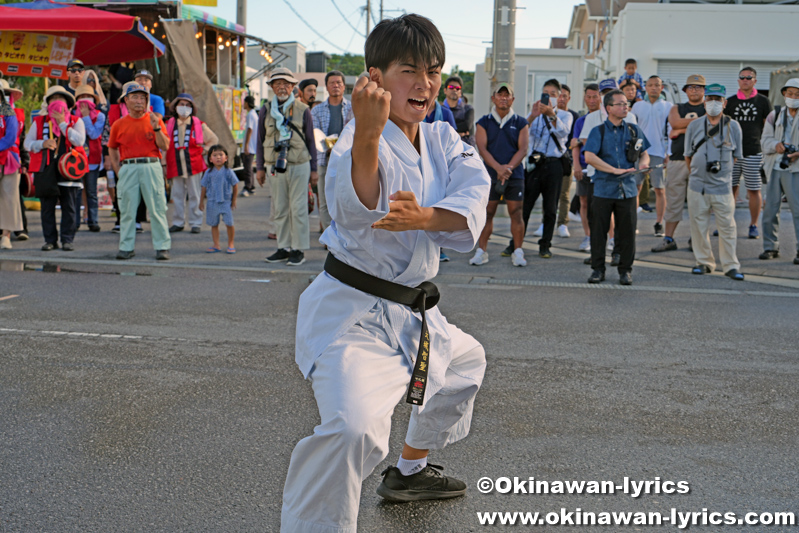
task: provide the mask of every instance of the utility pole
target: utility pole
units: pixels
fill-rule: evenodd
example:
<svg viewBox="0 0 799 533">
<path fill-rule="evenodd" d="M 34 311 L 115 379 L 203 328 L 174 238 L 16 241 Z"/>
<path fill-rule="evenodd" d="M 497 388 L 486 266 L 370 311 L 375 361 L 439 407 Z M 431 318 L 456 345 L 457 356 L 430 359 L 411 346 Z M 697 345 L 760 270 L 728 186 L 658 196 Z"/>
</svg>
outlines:
<svg viewBox="0 0 799 533">
<path fill-rule="evenodd" d="M 492 49 L 493 55 L 492 63 L 491 94 L 499 83 L 506 83 L 513 87 L 514 83 L 515 61 L 515 54 L 516 0 L 494 0 L 494 23 Z"/>
<path fill-rule="evenodd" d="M 240 74 L 240 79 L 237 85 L 239 87 L 243 87 L 246 79 L 247 47 L 246 37 L 240 37 L 240 46 L 235 49 L 236 56 L 239 57 Z M 247 28 L 247 0 L 237 0 L 237 24 Z M 238 52 L 241 46 L 243 46 L 244 50 L 243 52 Z"/>
<path fill-rule="evenodd" d="M 371 7 L 371 0 L 367 0 L 366 3 L 366 35 L 368 36 L 370 31 L 370 27 Z"/>
<path fill-rule="evenodd" d="M 382 21 L 383 19 L 384 12 L 383 11 L 383 0 L 380 0 L 380 19 L 378 20 Z"/>
</svg>

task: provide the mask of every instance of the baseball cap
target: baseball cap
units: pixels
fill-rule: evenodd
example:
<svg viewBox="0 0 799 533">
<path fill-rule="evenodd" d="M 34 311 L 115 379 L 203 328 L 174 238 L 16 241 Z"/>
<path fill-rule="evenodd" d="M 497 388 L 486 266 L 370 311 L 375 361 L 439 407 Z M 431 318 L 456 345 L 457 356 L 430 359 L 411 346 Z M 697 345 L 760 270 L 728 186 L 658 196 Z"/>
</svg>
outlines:
<svg viewBox="0 0 799 533">
<path fill-rule="evenodd" d="M 788 88 L 799 88 L 799 78 L 792 78 L 788 80 L 787 80 L 781 89 L 781 93 L 784 94 L 785 90 Z"/>
<path fill-rule="evenodd" d="M 123 98 L 133 93 L 140 92 L 144 93 L 149 95 L 149 90 L 144 86 L 140 84 L 133 82 L 129 82 L 125 84 Z"/>
<path fill-rule="evenodd" d="M 726 95 L 726 87 L 719 84 L 715 83 L 706 86 L 705 92 L 705 96 L 720 96 L 725 99 Z"/>
<path fill-rule="evenodd" d="M 512 87 L 507 83 L 502 82 L 504 83 L 499 83 L 492 94 L 497 94 L 500 90 L 505 89 L 506 89 L 511 96 L 514 96 L 514 92 Z"/>
<path fill-rule="evenodd" d="M 299 88 L 302 92 L 305 88 L 310 85 L 313 85 L 318 87 L 318 80 L 317 80 L 313 78 L 303 79 L 299 84 Z"/>
<path fill-rule="evenodd" d="M 79 68 L 84 69 L 85 67 L 84 63 L 79 59 L 72 59 L 68 62 L 67 66 L 67 70 L 74 68 Z"/>
<path fill-rule="evenodd" d="M 610 78 L 603 80 L 599 83 L 599 89 L 600 93 L 606 90 L 610 90 L 617 89 L 618 87 L 615 79 Z"/>
<path fill-rule="evenodd" d="M 268 82 L 270 84 L 277 80 L 281 79 L 287 81 L 292 84 L 297 84 L 298 80 L 293 77 L 292 73 L 289 69 L 284 67 L 276 68 L 270 73 L 270 75 Z"/>
<path fill-rule="evenodd" d="M 704 76 L 696 74 L 688 77 L 686 82 L 683 88 L 683 92 L 687 86 L 692 85 L 696 85 L 705 86 L 707 85 Z"/>
<path fill-rule="evenodd" d="M 137 71 L 134 75 L 133 79 L 135 80 L 135 78 L 142 76 L 149 78 L 152 82 L 153 78 L 152 74 L 146 69 L 142 69 Z"/>
</svg>

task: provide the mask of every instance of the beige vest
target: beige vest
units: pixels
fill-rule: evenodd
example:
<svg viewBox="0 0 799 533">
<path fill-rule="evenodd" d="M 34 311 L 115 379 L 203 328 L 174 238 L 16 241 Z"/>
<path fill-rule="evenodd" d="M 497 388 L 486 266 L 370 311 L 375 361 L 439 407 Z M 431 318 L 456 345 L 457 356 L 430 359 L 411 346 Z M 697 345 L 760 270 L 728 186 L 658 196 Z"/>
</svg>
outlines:
<svg viewBox="0 0 799 533">
<path fill-rule="evenodd" d="M 295 100 L 292 106 L 292 112 L 291 121 L 296 128 L 291 128 L 292 135 L 287 156 L 287 160 L 289 164 L 301 164 L 310 161 L 311 157 L 303 138 L 298 133 L 298 131 L 302 132 L 304 128 L 303 116 L 308 106 L 300 102 Z M 266 102 L 266 108 L 264 150 L 264 161 L 267 165 L 276 163 L 277 153 L 274 148 L 276 140 L 279 138 L 279 131 L 276 126 L 276 122 L 269 111 L 271 102 Z"/>
</svg>

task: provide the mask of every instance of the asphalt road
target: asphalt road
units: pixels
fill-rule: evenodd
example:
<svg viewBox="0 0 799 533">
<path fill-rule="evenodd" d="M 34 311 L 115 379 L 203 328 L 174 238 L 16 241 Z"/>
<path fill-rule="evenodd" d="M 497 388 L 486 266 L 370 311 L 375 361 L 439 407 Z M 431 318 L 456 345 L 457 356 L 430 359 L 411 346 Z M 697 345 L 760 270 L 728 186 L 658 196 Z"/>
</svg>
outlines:
<svg viewBox="0 0 799 533">
<path fill-rule="evenodd" d="M 374 493 L 382 469 L 397 460 L 410 410 L 405 404 L 395 410 L 391 455 L 363 484 L 359 532 L 481 532 L 478 511 L 653 511 L 764 512 L 792 511 L 798 514 L 799 380 L 796 317 L 799 310 L 799 269 L 786 257 L 766 262 L 755 259 L 761 242 L 739 239 L 739 252 L 748 281 L 734 282 L 721 275 L 691 276 L 692 257 L 686 250 L 657 255 L 646 252 L 658 240 L 647 234 L 651 221 L 643 214 L 634 286 L 622 288 L 613 274 L 599 287 L 585 284 L 589 271 L 576 249 L 582 233 L 571 223 L 573 238 L 555 240 L 553 260 L 540 260 L 530 237 L 527 269 L 514 268 L 500 254 L 502 238 L 490 245 L 491 263 L 479 268 L 467 265 L 469 255 L 452 253 L 437 280 L 443 295 L 440 307 L 449 320 L 475 336 L 487 348 L 488 368 L 469 438 L 430 457 L 470 485 L 466 498 L 404 505 L 386 504 Z M 0 256 L 0 532 L 213 531 L 278 531 L 282 487 L 292 448 L 319 421 L 311 391 L 292 361 L 297 297 L 321 266 L 325 251 L 317 243 L 297 270 L 261 262 L 275 244 L 265 239 L 266 198 L 257 196 L 239 202 L 237 255 L 202 253 L 211 242 L 207 226 L 200 235 L 176 234 L 172 262 L 155 264 L 147 233 L 140 235 L 135 261 L 114 262 L 116 240 L 105 217 L 102 234 L 79 233 L 75 252 L 42 252 L 36 213 L 31 219 L 32 238 Z M 540 480 L 687 481 L 688 494 L 523 494 L 479 493 L 479 478 L 515 477 Z M 677 530 L 672 524 L 658 528 L 543 526 L 542 531 Z M 795 527 L 699 526 L 708 531 L 795 531 Z M 783 250 L 793 250 L 792 231 L 783 212 Z M 678 228 L 678 243 L 687 239 L 687 221 Z M 738 210 L 739 234 L 744 235 L 745 212 Z"/>
</svg>

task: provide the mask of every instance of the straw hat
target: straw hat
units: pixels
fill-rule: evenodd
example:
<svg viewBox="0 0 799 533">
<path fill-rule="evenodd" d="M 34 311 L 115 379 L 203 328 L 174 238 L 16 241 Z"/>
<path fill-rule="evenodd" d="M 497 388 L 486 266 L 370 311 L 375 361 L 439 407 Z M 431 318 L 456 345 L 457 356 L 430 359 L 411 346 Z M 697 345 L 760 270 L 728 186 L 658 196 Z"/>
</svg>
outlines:
<svg viewBox="0 0 799 533">
<path fill-rule="evenodd" d="M 75 97 L 63 87 L 58 85 L 54 85 L 46 92 L 43 99 L 45 104 L 49 104 L 49 99 L 55 95 L 59 95 L 65 98 L 67 102 L 68 107 L 71 108 L 75 105 Z"/>
<path fill-rule="evenodd" d="M 94 99 L 95 103 L 99 103 L 99 99 L 96 92 L 94 88 L 89 85 L 80 85 L 76 90 L 75 99 L 78 100 L 82 96 L 87 95 L 91 95 Z"/>
<path fill-rule="evenodd" d="M 17 97 L 22 97 L 23 91 L 17 88 L 13 88 L 9 85 L 8 81 L 4 79 L 0 79 L 0 89 L 7 95 L 16 93 Z"/>
</svg>

